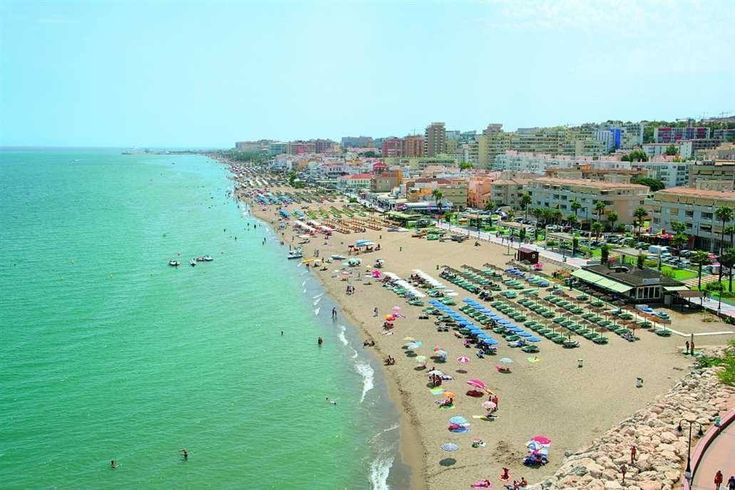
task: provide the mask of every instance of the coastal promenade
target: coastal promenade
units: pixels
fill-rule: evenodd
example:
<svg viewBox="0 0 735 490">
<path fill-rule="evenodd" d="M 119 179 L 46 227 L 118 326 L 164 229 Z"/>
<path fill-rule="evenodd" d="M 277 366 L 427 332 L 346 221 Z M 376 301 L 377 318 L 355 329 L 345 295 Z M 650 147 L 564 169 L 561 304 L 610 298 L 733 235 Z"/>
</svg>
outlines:
<svg viewBox="0 0 735 490">
<path fill-rule="evenodd" d="M 691 488 L 693 490 L 702 490 L 714 488 L 714 476 L 718 470 L 722 471 L 725 484 L 730 476 L 735 474 L 735 428 L 735 423 L 730 423 L 722 432 L 717 435 L 706 449 L 696 470 Z"/>
<path fill-rule="evenodd" d="M 573 268 L 579 268 L 587 264 L 587 259 L 569 257 L 533 244 L 520 243 L 516 241 L 512 242 L 502 237 L 499 237 L 492 233 L 485 232 L 471 231 L 466 228 L 442 222 L 437 222 L 437 227 L 451 231 L 453 233 L 466 235 L 472 238 L 490 242 L 511 249 L 516 250 L 521 246 L 538 252 L 541 257 L 559 264 L 565 264 Z"/>
</svg>

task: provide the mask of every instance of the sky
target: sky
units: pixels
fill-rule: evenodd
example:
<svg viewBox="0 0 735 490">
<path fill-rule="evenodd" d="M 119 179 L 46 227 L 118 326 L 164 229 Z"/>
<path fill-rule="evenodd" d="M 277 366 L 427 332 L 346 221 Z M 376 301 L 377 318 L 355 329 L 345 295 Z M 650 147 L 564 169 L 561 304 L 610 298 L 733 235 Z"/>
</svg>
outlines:
<svg viewBox="0 0 735 490">
<path fill-rule="evenodd" d="M 231 147 L 235 141 L 265 138 L 285 140 L 354 135 L 400 136 L 419 131 L 433 121 L 445 121 L 448 129 L 480 130 L 490 123 L 501 123 L 508 129 L 622 119 L 631 120 L 714 116 L 735 111 L 735 0 L 620 0 L 294 1 L 68 1 L 0 0 L 0 146 Z"/>
</svg>

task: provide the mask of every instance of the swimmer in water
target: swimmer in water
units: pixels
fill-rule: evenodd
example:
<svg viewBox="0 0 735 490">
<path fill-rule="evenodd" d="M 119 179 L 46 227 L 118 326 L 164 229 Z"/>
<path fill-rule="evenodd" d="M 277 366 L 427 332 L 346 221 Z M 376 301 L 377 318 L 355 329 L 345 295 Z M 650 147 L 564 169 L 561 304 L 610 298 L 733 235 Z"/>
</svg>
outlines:
<svg viewBox="0 0 735 490">
<path fill-rule="evenodd" d="M 320 337 L 318 337 L 318 344 L 320 347 L 323 343 L 323 339 Z"/>
<path fill-rule="evenodd" d="M 110 461 L 110 465 L 111 469 L 116 469 L 118 465 L 117 464 L 117 463 L 114 459 Z"/>
<path fill-rule="evenodd" d="M 337 402 L 334 400 L 330 400 L 329 397 L 326 397 L 326 401 L 331 404 L 336 406 Z"/>
<path fill-rule="evenodd" d="M 184 461 L 188 461 L 188 452 L 186 448 L 184 448 L 180 450 L 180 451 L 184 460 Z"/>
</svg>

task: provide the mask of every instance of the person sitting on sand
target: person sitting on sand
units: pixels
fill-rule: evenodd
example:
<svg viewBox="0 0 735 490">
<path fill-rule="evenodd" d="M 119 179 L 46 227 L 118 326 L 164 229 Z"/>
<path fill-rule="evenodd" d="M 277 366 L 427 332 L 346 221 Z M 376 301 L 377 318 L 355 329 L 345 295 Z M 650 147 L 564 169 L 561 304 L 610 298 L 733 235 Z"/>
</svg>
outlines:
<svg viewBox="0 0 735 490">
<path fill-rule="evenodd" d="M 526 477 L 522 477 L 520 481 L 520 487 L 527 487 L 528 484 L 526 479 L 524 478 Z"/>
<path fill-rule="evenodd" d="M 510 479 L 509 470 L 507 467 L 503 467 L 502 470 L 502 472 L 500 476 L 500 480 L 504 481 L 508 481 Z"/>
</svg>

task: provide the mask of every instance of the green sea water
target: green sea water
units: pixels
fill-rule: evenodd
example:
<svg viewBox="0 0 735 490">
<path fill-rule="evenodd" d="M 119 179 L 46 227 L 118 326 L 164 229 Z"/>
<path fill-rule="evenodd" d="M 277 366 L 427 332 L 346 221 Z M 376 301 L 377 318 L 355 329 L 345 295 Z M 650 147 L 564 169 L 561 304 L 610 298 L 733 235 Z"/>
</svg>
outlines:
<svg viewBox="0 0 735 490">
<path fill-rule="evenodd" d="M 249 216 L 245 207 L 229 197 L 232 186 L 226 168 L 202 156 L 160 155 L 124 155 L 112 150 L 0 151 L 0 232 L 3 260 L 0 269 L 0 488 L 399 488 L 406 485 L 406 471 L 396 459 L 397 417 L 377 368 L 352 329 L 328 318 L 332 305 L 308 272 L 287 260 L 272 231 Z M 191 257 L 208 254 L 216 260 L 189 267 Z M 174 257 L 183 263 L 178 269 L 166 265 Z M 187 447 L 190 458 L 184 463 L 178 452 Z M 319 335 L 326 341 L 320 349 L 315 342 Z M 118 461 L 118 469 L 110 469 L 110 459 Z M 336 406 L 326 402 L 326 396 L 337 400 Z"/>
</svg>

